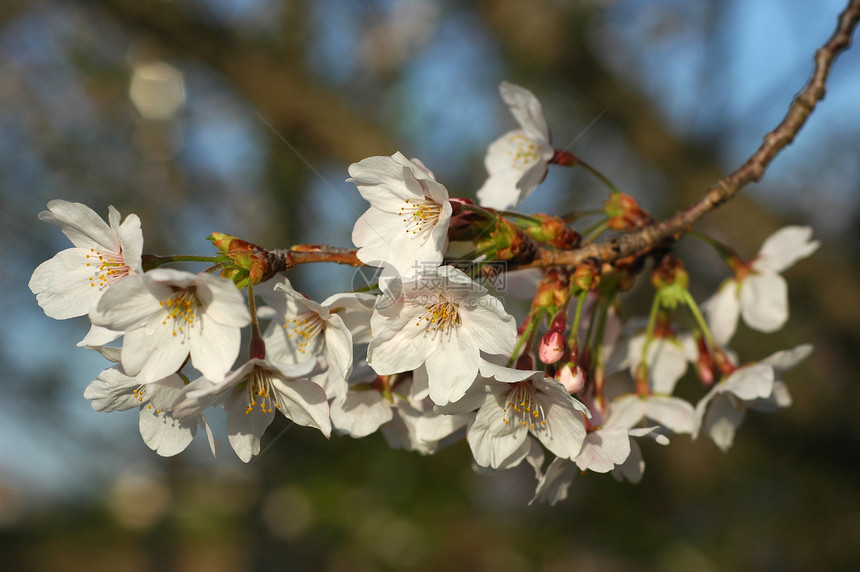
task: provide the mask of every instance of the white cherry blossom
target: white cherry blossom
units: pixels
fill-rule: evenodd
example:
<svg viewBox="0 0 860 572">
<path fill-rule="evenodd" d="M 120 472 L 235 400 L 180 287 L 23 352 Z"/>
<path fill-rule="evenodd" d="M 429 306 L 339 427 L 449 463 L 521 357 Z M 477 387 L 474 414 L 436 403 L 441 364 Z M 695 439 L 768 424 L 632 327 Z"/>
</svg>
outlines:
<svg viewBox="0 0 860 572">
<path fill-rule="evenodd" d="M 504 310 L 502 303 L 462 272 L 450 266 L 443 266 L 410 279 L 394 278 L 388 283 L 371 317 L 373 337 L 368 347 L 367 362 L 380 376 L 415 370 L 423 364 L 427 369 L 430 397 L 437 405 L 443 405 L 462 397 L 477 375 L 481 352 L 492 354 L 510 354 L 515 344 L 516 327 L 514 318 Z"/>
<path fill-rule="evenodd" d="M 470 416 L 465 414 L 456 414 L 444 415 L 434 410 L 434 405 L 430 399 L 414 400 L 398 398 L 395 403 L 392 420 L 381 427 L 381 431 L 390 447 L 418 452 L 423 455 L 433 454 L 438 450 L 463 438 Z"/>
<path fill-rule="evenodd" d="M 375 297 L 369 294 L 355 293 L 345 293 L 333 295 L 321 303 L 309 299 L 294 289 L 288 279 L 274 286 L 274 290 L 263 289 L 259 291 L 268 304 L 276 310 L 277 318 L 272 320 L 264 336 L 268 360 L 296 363 L 317 357 L 321 358 L 327 369 L 313 380 L 325 389 L 329 397 L 344 396 L 347 389 L 347 379 L 351 373 L 353 358 L 353 343 L 366 342 L 369 335 L 370 316 Z M 353 340 L 352 329 L 358 338 Z"/>
<path fill-rule="evenodd" d="M 535 438 L 557 457 L 572 459 L 579 453 L 586 434 L 585 417 L 591 415 L 585 405 L 573 398 L 559 382 L 545 376 L 543 371 L 517 370 L 482 361 L 480 379 L 461 401 L 439 409 L 443 413 L 461 414 L 477 409 L 477 413 L 467 432 L 467 438 L 476 463 L 481 466 L 496 469 L 509 468 L 519 463 L 528 453 L 528 440 Z"/>
<path fill-rule="evenodd" d="M 812 351 L 812 345 L 804 344 L 792 349 L 778 352 L 758 362 L 742 366 L 716 384 L 697 404 L 695 410 L 695 427 L 693 433 L 694 440 L 702 430 L 710 436 L 716 445 L 724 452 L 731 447 L 736 429 L 740 426 L 748 409 L 771 411 L 791 404 L 791 398 L 784 383 L 777 378 L 778 374 L 794 367 L 808 356 Z"/>
<path fill-rule="evenodd" d="M 811 239 L 812 231 L 811 227 L 789 226 L 779 230 L 766 239 L 756 257 L 747 263 L 738 264 L 734 277 L 725 281 L 714 295 L 704 305 L 715 340 L 720 345 L 726 345 L 736 331 L 739 316 L 743 317 L 744 322 L 753 329 L 768 333 L 780 329 L 789 318 L 787 281 L 779 274 L 799 260 L 814 253 L 820 243 Z"/>
<path fill-rule="evenodd" d="M 693 433 L 695 425 L 695 414 L 693 406 L 685 400 L 671 396 L 656 394 L 643 395 L 631 394 L 624 394 L 617 397 L 611 402 L 606 420 L 606 425 L 615 425 L 627 428 L 633 428 L 645 419 L 653 421 L 677 434 Z"/>
<path fill-rule="evenodd" d="M 95 411 L 108 412 L 139 408 L 139 430 L 146 445 L 161 456 L 173 456 L 183 451 L 192 440 L 199 426 L 206 432 L 213 455 L 218 456 L 219 445 L 202 413 L 182 419 L 174 416 L 171 411 L 171 405 L 180 394 L 185 385 L 181 378 L 174 374 L 155 382 L 143 384 L 135 378 L 126 375 L 114 366 L 101 372 L 96 379 L 89 384 L 84 393 L 84 397 L 90 400 Z"/>
<path fill-rule="evenodd" d="M 343 397 L 334 399 L 331 403 L 331 420 L 334 428 L 355 438 L 362 438 L 375 432 L 384 424 L 389 422 L 393 418 L 394 396 L 382 382 L 379 376 L 364 362 L 359 362 L 349 379 L 349 389 Z"/>
<path fill-rule="evenodd" d="M 190 354 L 192 365 L 211 380 L 221 380 L 234 363 L 238 355 L 241 331 L 250 321 L 249 312 L 242 294 L 231 281 L 208 274 L 197 274 L 171 269 L 156 269 L 141 275 L 134 275 L 116 284 L 103 295 L 98 304 L 90 313 L 90 319 L 95 324 L 112 330 L 124 332 L 121 360 L 123 368 L 128 375 L 136 376 L 143 382 L 155 381 L 176 372 Z"/>
<path fill-rule="evenodd" d="M 48 210 L 39 213 L 39 219 L 57 225 L 75 246 L 62 251 L 36 268 L 29 282 L 29 288 L 36 296 L 38 303 L 50 318 L 65 319 L 87 314 L 96 304 L 106 289 L 128 275 L 142 273 L 141 262 L 143 243 L 140 220 L 135 214 L 128 215 L 120 224 L 120 214 L 113 206 L 109 207 L 108 224 L 92 210 L 84 204 L 52 199 L 48 204 Z"/>
<path fill-rule="evenodd" d="M 637 369 L 643 357 L 648 368 L 651 389 L 654 393 L 669 395 L 673 393 L 678 380 L 687 372 L 689 362 L 696 359 L 696 350 L 695 343 L 689 335 L 681 336 L 667 333 L 661 334 L 657 332 L 646 350 L 645 345 L 648 337 L 643 333 L 632 337 L 628 343 L 628 363 L 631 375 L 635 378 Z"/>
<path fill-rule="evenodd" d="M 485 159 L 485 164 L 489 177 L 477 192 L 479 203 L 483 206 L 498 209 L 506 209 L 519 203 L 527 197 L 546 176 L 549 164 L 554 155 L 554 150 L 550 142 L 550 135 L 540 103 L 534 95 L 525 88 L 503 81 L 499 88 L 501 95 L 520 127 L 506 133 L 489 146 Z"/>
<path fill-rule="evenodd" d="M 276 410 L 298 425 L 314 427 L 320 430 L 326 437 L 330 437 L 331 427 L 329 405 L 323 388 L 309 379 L 319 371 L 321 365 L 313 359 L 295 364 L 274 363 L 264 359 L 252 358 L 217 383 L 202 377 L 189 384 L 173 406 L 174 414 L 181 418 L 196 415 L 210 406 L 221 404 L 227 413 L 227 431 L 230 444 L 241 460 L 248 462 L 260 452 L 260 442 L 262 435 L 273 420 Z"/>
<path fill-rule="evenodd" d="M 410 160 L 398 152 L 391 156 L 374 156 L 349 166 L 351 178 L 347 180 L 354 183 L 363 197 L 370 203 L 370 207 L 358 220 L 353 229 L 352 240 L 358 248 L 357 256 L 362 262 L 374 266 L 392 265 L 401 276 L 414 275 L 417 265 L 440 265 L 447 246 L 447 233 L 452 210 L 447 191 L 417 159 Z"/>
</svg>

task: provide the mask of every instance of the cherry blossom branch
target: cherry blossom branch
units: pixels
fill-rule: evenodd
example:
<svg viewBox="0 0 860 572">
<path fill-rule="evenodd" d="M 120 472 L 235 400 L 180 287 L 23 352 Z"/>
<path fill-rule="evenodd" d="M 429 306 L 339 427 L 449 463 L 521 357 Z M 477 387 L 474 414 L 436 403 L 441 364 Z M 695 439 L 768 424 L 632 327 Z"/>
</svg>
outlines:
<svg viewBox="0 0 860 572">
<path fill-rule="evenodd" d="M 860 17 L 860 0 L 851 0 L 839 17 L 836 29 L 830 39 L 814 54 L 815 68 L 810 80 L 794 99 L 783 121 L 764 137 L 762 145 L 747 161 L 732 173 L 710 187 L 703 198 L 686 209 L 665 220 L 647 226 L 635 232 L 615 237 L 607 241 L 568 251 L 538 248 L 533 260 L 516 266 L 520 268 L 559 266 L 575 266 L 590 258 L 608 262 L 632 255 L 647 252 L 655 247 L 678 239 L 706 214 L 732 198 L 750 182 L 758 182 L 771 162 L 785 147 L 791 143 L 825 93 L 826 82 L 831 66 L 838 55 L 850 46 L 851 37 Z"/>
<path fill-rule="evenodd" d="M 836 30 L 826 43 L 818 49 L 814 57 L 815 67 L 811 78 L 794 99 L 783 121 L 764 137 L 762 145 L 746 162 L 733 172 L 710 187 L 702 199 L 668 219 L 651 223 L 634 232 L 616 236 L 606 241 L 574 249 L 562 250 L 538 246 L 534 249 L 527 249 L 528 254 L 518 260 L 508 260 L 508 269 L 538 267 L 577 266 L 590 259 L 608 263 L 627 256 L 643 254 L 657 247 L 677 240 L 692 229 L 695 223 L 706 214 L 731 199 L 750 182 L 758 182 L 774 158 L 791 143 L 819 102 L 825 95 L 826 82 L 832 65 L 838 55 L 850 46 L 851 37 L 860 17 L 860 0 L 851 0 L 839 17 Z M 295 245 L 289 249 L 266 250 L 259 247 L 257 253 L 267 260 L 264 280 L 279 272 L 288 271 L 300 264 L 326 262 L 356 266 L 364 265 L 356 256 L 356 249 L 317 244 Z M 472 206 L 471 210 L 482 210 Z"/>
<path fill-rule="evenodd" d="M 271 265 L 272 274 L 283 271 L 288 271 L 298 265 L 307 263 L 326 262 L 349 265 L 356 267 L 365 265 L 356 257 L 356 249 L 316 244 L 304 244 L 294 246 L 289 249 L 276 249 L 267 251 L 267 256 Z"/>
</svg>

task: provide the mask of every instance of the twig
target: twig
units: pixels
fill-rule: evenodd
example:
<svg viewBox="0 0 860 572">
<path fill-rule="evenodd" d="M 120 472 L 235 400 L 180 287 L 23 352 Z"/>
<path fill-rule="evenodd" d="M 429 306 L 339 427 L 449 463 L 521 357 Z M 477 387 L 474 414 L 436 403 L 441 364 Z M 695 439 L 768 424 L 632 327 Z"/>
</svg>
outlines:
<svg viewBox="0 0 860 572">
<path fill-rule="evenodd" d="M 643 253 L 659 245 L 678 239 L 706 214 L 732 198 L 749 183 L 759 181 L 772 161 L 785 147 L 791 143 L 825 93 L 826 81 L 831 67 L 836 57 L 850 46 L 852 34 L 860 18 L 860 0 L 851 0 L 839 17 L 836 29 L 831 37 L 815 54 L 815 68 L 810 80 L 794 99 L 783 121 L 773 130 L 766 135 L 761 146 L 748 160 L 731 174 L 710 187 L 701 200 L 666 220 L 655 223 L 632 233 L 618 236 L 604 242 L 569 251 L 561 251 L 543 248 L 537 250 L 534 260 L 519 267 L 575 266 L 590 258 L 609 262 L 632 255 Z"/>
<path fill-rule="evenodd" d="M 835 58 L 850 46 L 852 34 L 860 18 L 860 0 L 851 0 L 839 17 L 836 30 L 827 42 L 817 50 L 814 59 L 815 65 L 812 77 L 794 99 L 786 115 L 780 124 L 765 136 L 762 145 L 746 162 L 733 172 L 710 187 L 702 199 L 667 219 L 650 224 L 637 231 L 617 236 L 607 241 L 571 250 L 560 250 L 538 247 L 530 261 L 516 263 L 509 260 L 509 269 L 516 268 L 565 266 L 576 266 L 591 258 L 606 263 L 628 256 L 642 254 L 657 247 L 676 240 L 692 229 L 693 225 L 706 214 L 735 196 L 749 183 L 759 181 L 774 158 L 791 143 L 819 102 L 824 97 L 827 77 Z M 300 263 L 330 262 L 355 266 L 362 266 L 356 255 L 356 250 L 325 245 L 300 245 L 287 250 L 270 250 L 268 254 L 274 272 L 289 270 Z"/>
</svg>

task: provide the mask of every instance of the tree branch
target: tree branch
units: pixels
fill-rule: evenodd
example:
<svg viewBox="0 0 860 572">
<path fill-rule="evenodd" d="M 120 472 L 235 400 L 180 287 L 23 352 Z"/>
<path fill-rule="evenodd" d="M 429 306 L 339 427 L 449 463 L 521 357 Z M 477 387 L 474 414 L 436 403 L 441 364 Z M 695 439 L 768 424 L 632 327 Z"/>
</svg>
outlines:
<svg viewBox="0 0 860 572">
<path fill-rule="evenodd" d="M 701 200 L 671 217 L 632 233 L 615 237 L 606 242 L 590 245 L 576 250 L 562 251 L 539 248 L 533 261 L 518 267 L 575 266 L 592 257 L 606 263 L 631 255 L 643 253 L 663 243 L 676 240 L 706 214 L 732 198 L 749 183 L 759 181 L 774 158 L 788 145 L 792 142 L 818 103 L 825 95 L 827 78 L 831 67 L 837 56 L 849 47 L 852 35 L 860 17 L 860 0 L 851 0 L 839 17 L 836 29 L 830 39 L 815 54 L 815 68 L 812 76 L 806 85 L 794 99 L 783 121 L 764 137 L 762 145 L 747 161 L 732 173 L 711 186 Z"/>
</svg>

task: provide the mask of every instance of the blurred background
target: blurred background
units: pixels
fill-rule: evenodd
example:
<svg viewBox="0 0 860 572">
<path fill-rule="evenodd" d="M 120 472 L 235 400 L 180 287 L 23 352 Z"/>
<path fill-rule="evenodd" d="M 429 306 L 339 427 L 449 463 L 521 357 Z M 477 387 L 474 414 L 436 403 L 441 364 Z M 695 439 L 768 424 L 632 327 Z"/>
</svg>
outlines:
<svg viewBox="0 0 860 572">
<path fill-rule="evenodd" d="M 4 267 L 0 305 L 0 550 L 6 570 L 537 570 L 855 570 L 860 568 L 860 449 L 858 218 L 860 211 L 860 49 L 849 50 L 835 63 L 825 98 L 795 142 L 778 157 L 764 178 L 699 225 L 751 257 L 768 234 L 786 223 L 811 225 L 824 247 L 788 272 L 792 320 L 781 332 L 766 336 L 741 328 L 733 343 L 747 361 L 808 341 L 816 353 L 786 378 L 796 404 L 772 415 L 750 413 L 727 456 L 706 439 L 677 438 L 666 448 L 644 444 L 647 473 L 636 486 L 591 473 L 575 480 L 569 499 L 556 507 L 528 506 L 535 480 L 529 468 L 490 476 L 474 474 L 464 442 L 429 457 L 389 449 L 379 435 L 357 441 L 275 422 L 264 439 L 265 452 L 246 466 L 226 447 L 215 461 L 201 436 L 179 458 L 159 459 L 139 438 L 136 411 L 99 415 L 81 393 L 108 363 L 75 345 L 87 330 L 86 318 L 57 322 L 44 316 L 26 285 L 33 268 L 69 245 L 59 230 L 35 218 L 53 197 L 86 203 L 105 217 L 108 204 L 142 219 L 146 252 L 209 254 L 208 232 L 220 230 L 272 248 L 308 241 L 348 246 L 353 223 L 367 206 L 346 179 L 349 163 L 399 150 L 423 161 L 454 196 L 472 197 L 484 179 L 483 155 L 490 141 L 515 126 L 496 91 L 503 78 L 527 87 L 542 101 L 556 146 L 583 156 L 660 217 L 673 213 L 741 163 L 777 123 L 811 72 L 813 51 L 830 36 L 843 0 L 609 0 L 356 1 L 242 0 L 5 0 L 0 5 L 0 229 Z M 561 212 L 598 207 L 606 191 L 580 170 L 552 168 L 547 180 L 520 208 L 527 212 Z M 304 267 L 290 275 L 295 284 L 317 300 L 350 286 L 351 268 Z M 700 301 L 727 275 L 714 254 L 696 243 L 682 247 Z"/>
</svg>

